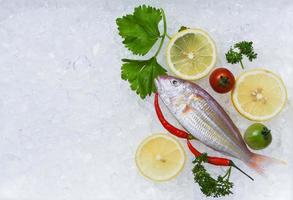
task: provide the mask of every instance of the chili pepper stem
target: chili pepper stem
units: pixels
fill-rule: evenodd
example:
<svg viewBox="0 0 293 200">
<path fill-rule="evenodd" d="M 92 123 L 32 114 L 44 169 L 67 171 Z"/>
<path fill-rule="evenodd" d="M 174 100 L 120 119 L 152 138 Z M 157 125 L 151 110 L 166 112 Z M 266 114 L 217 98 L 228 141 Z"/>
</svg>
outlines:
<svg viewBox="0 0 293 200">
<path fill-rule="evenodd" d="M 230 166 L 229 170 L 228 168 L 228 173 L 227 180 L 229 180 L 231 173 L 231 171 L 232 167 Z"/>
<path fill-rule="evenodd" d="M 196 140 L 198 139 L 191 134 L 188 134 L 188 138 L 186 139 L 191 140 Z"/>
<path fill-rule="evenodd" d="M 231 161 L 230 163 L 230 167 L 231 166 L 235 168 L 241 172 L 253 181 L 255 180 L 249 175 L 241 169 L 234 164 L 235 163 Z"/>
</svg>

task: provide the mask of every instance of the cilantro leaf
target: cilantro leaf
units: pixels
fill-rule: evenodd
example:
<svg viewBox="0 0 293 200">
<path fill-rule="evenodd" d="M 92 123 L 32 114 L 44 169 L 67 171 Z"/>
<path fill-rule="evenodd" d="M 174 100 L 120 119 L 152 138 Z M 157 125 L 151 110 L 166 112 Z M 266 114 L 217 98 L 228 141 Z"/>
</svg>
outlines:
<svg viewBox="0 0 293 200">
<path fill-rule="evenodd" d="M 150 95 L 157 90 L 154 84 L 154 80 L 157 76 L 166 74 L 166 70 L 159 64 L 158 64 L 156 59 L 157 58 L 153 57 L 151 59 L 147 60 L 137 60 L 123 59 L 121 60 L 125 63 L 122 65 L 121 72 L 121 77 L 123 80 L 127 80 L 130 84 L 131 89 L 135 91 L 143 99 L 148 95 Z"/>
<path fill-rule="evenodd" d="M 133 52 L 133 54 L 143 55 L 147 54 L 152 47 L 160 36 L 160 31 L 159 33 L 158 25 L 162 18 L 162 14 L 160 10 L 146 5 L 142 5 L 134 9 L 134 13 L 125 16 L 121 18 L 116 18 L 116 22 L 119 31 L 119 35 L 124 39 L 123 42 L 126 48 Z"/>
<path fill-rule="evenodd" d="M 166 31 L 167 27 L 165 15 L 163 10 L 144 5 L 135 8 L 133 14 L 129 14 L 123 17 L 116 19 L 116 23 L 118 27 L 119 34 L 123 39 L 123 44 L 134 54 L 143 55 L 147 54 L 156 42 L 160 39 L 160 44 L 156 52 L 153 57 L 147 60 L 138 60 L 122 59 L 123 63 L 121 70 L 121 78 L 128 81 L 132 90 L 136 91 L 136 92 L 143 100 L 147 95 L 151 95 L 151 93 L 156 91 L 156 88 L 154 84 L 154 80 L 157 76 L 161 75 L 166 74 L 166 70 L 157 62 L 156 58 L 162 47 L 164 40 L 167 35 Z M 163 18 L 163 32 L 161 36 L 158 27 L 159 23 Z"/>
</svg>

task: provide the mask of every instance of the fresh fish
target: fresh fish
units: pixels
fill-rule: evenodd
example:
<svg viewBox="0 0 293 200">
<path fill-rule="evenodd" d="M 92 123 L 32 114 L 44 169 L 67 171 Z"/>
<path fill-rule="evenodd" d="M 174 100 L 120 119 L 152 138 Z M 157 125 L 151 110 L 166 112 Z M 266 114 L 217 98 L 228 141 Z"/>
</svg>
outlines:
<svg viewBox="0 0 293 200">
<path fill-rule="evenodd" d="M 196 137 L 199 141 L 213 149 L 226 155 L 240 159 L 258 172 L 262 174 L 264 165 L 265 165 L 276 160 L 275 159 L 265 156 L 253 153 L 247 147 L 238 129 L 228 115 L 216 100 L 207 92 L 195 83 L 170 76 L 160 76 L 155 80 L 155 84 L 160 97 L 169 110 L 175 117 L 183 127 L 185 129 Z"/>
</svg>

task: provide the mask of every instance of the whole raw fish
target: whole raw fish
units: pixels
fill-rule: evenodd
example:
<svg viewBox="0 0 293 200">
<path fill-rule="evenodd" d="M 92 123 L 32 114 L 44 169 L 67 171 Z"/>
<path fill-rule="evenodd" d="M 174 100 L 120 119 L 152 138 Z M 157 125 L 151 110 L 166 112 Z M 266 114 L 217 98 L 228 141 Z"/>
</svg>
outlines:
<svg viewBox="0 0 293 200">
<path fill-rule="evenodd" d="M 211 148 L 224 154 L 237 158 L 241 160 L 260 173 L 262 173 L 264 165 L 275 160 L 275 159 L 253 153 L 247 147 L 238 129 L 228 115 L 216 100 L 207 92 L 195 83 L 170 76 L 159 76 L 155 81 L 158 93 L 161 99 L 170 111 L 184 128 L 190 133 L 192 134 L 200 141 Z"/>
</svg>

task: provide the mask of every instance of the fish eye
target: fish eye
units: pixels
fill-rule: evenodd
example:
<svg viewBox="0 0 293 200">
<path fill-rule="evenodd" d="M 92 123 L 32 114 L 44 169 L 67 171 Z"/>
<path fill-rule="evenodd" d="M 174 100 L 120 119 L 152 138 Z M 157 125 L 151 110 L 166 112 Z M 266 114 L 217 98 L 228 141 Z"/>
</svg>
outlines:
<svg viewBox="0 0 293 200">
<path fill-rule="evenodd" d="M 171 80 L 171 84 L 176 87 L 179 86 L 179 82 L 178 81 L 174 79 L 175 80 Z"/>
</svg>

